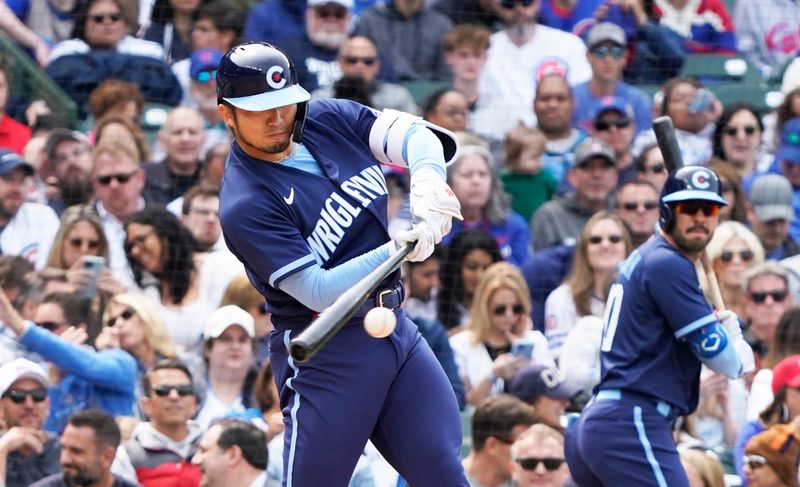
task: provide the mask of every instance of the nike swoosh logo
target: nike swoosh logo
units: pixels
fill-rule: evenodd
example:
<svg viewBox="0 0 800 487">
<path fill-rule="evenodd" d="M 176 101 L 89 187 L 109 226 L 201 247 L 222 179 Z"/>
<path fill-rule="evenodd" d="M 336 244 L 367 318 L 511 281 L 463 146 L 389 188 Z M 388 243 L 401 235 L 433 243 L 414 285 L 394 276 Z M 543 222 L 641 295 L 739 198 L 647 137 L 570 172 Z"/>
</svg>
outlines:
<svg viewBox="0 0 800 487">
<path fill-rule="evenodd" d="M 292 186 L 290 193 L 288 197 L 284 197 L 285 202 L 289 205 L 290 205 L 293 203 L 295 194 L 294 189 Z"/>
</svg>

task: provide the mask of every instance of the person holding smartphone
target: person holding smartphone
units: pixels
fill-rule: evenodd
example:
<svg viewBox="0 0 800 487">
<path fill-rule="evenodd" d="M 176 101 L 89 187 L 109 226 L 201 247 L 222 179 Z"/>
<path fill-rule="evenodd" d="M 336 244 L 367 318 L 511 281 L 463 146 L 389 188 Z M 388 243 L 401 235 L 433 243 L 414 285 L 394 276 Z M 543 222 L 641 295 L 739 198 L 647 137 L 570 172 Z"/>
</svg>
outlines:
<svg viewBox="0 0 800 487">
<path fill-rule="evenodd" d="M 451 337 L 450 343 L 465 386 L 467 402 L 477 408 L 486 398 L 504 392 L 507 382 L 516 371 L 532 362 L 550 366 L 554 365 L 544 336 L 541 332 L 532 330 L 530 294 L 524 279 L 516 266 L 505 262 L 497 262 L 485 270 L 475 293 L 467 329 Z"/>
</svg>

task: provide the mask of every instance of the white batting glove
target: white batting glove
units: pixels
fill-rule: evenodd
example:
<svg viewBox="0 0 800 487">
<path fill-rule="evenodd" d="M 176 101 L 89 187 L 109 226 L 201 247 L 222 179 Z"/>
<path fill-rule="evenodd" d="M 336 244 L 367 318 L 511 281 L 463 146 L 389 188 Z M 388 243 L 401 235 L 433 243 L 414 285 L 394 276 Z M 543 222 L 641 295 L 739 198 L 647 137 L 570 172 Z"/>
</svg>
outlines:
<svg viewBox="0 0 800 487">
<path fill-rule="evenodd" d="M 743 340 L 743 337 L 737 314 L 731 310 L 723 310 L 716 313 L 717 320 L 723 325 L 727 332 L 731 343 L 732 343 L 738 340 Z"/>
<path fill-rule="evenodd" d="M 739 357 L 742 364 L 742 370 L 741 374 L 747 374 L 753 372 L 755 369 L 755 361 L 754 354 L 749 344 L 745 340 L 741 339 L 734 342 L 734 347 Z"/>
<path fill-rule="evenodd" d="M 434 233 L 428 225 L 424 224 L 414 225 L 412 229 L 398 231 L 391 242 L 392 246 L 391 253 L 393 253 L 402 247 L 410 243 L 416 242 L 413 250 L 406 256 L 405 260 L 415 262 L 423 261 L 432 255 L 435 246 L 434 239 Z"/>
<path fill-rule="evenodd" d="M 434 233 L 434 243 L 440 243 L 444 235 L 448 234 L 452 226 L 452 218 L 463 219 L 460 210 L 460 203 L 446 182 L 442 180 L 441 176 L 431 169 L 420 169 L 412 173 L 410 183 L 410 209 L 414 223 L 427 223 Z"/>
</svg>

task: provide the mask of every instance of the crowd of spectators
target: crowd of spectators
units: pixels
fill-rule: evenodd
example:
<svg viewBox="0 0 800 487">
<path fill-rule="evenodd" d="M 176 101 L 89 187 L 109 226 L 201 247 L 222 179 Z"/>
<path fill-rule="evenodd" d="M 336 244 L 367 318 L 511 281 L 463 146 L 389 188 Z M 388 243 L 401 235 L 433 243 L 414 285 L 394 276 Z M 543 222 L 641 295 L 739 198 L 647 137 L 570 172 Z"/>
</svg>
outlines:
<svg viewBox="0 0 800 487">
<path fill-rule="evenodd" d="M 685 163 L 709 166 L 719 174 L 727 206 L 707 251 L 727 307 L 736 312 L 757 355 L 758 372 L 733 382 L 706 369 L 701 376 L 701 405 L 674 433 L 691 486 L 797 486 L 800 410 L 800 234 L 800 66 L 796 3 L 777 0 L 246 0 L 1 0 L 0 32 L 22 50 L 0 54 L 0 486 L 39 485 L 281 485 L 283 437 L 282 407 L 269 365 L 270 308 L 226 246 L 219 222 L 219 191 L 231 138 L 217 110 L 216 73 L 223 52 L 244 40 L 273 42 L 293 59 L 300 84 L 316 98 L 348 98 L 375 108 L 408 111 L 458 134 L 462 149 L 446 174 L 464 216 L 427 261 L 403 264 L 407 314 L 416 322 L 448 376 L 464 418 L 464 467 L 473 486 L 572 485 L 563 452 L 563 434 L 588 400 L 600 376 L 599 353 L 608 288 L 620 263 L 658 229 L 659 199 L 668 171 L 651 129 L 655 116 L 671 116 Z M 772 110 L 717 95 L 718 79 L 683 76 L 683 64 L 702 57 L 734 60 L 781 85 L 782 101 Z M 409 227 L 408 178 L 401 168 L 385 167 L 391 233 Z M 403 485 L 373 444 L 367 445 L 353 475 L 351 486 Z M 32 65 L 77 105 L 77 120 L 58 112 L 62 106 L 17 90 Z M 701 287 L 712 293 L 701 271 Z"/>
</svg>

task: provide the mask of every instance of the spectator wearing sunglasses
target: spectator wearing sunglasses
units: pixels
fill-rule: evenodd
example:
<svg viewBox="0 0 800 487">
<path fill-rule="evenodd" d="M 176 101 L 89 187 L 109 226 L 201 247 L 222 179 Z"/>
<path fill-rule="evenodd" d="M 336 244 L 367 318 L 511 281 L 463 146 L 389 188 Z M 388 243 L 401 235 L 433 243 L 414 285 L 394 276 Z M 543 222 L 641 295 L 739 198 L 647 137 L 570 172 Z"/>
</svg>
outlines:
<svg viewBox="0 0 800 487">
<path fill-rule="evenodd" d="M 729 309 L 734 310 L 744 321 L 749 317 L 745 303 L 746 288 L 744 286 L 744 275 L 749 268 L 764 262 L 764 250 L 756 235 L 743 224 L 733 221 L 724 221 L 719 224 L 705 250 L 706 256 L 711 264 L 717 278 L 724 302 Z M 703 274 L 701 277 L 701 286 L 705 289 L 707 297 L 711 303 L 711 292 Z"/>
<path fill-rule="evenodd" d="M 790 276 L 786 266 L 775 261 L 767 261 L 753 266 L 744 273 L 744 303 L 746 314 L 749 318 L 746 324 L 745 338 L 752 346 L 758 360 L 763 359 L 774 344 L 777 327 L 782 315 L 794 304 L 794 298 L 789 288 Z"/>
<path fill-rule="evenodd" d="M 54 380 L 49 390 L 50 400 L 50 413 L 45 424 L 45 430 L 61 434 L 71 414 L 89 407 L 97 407 L 111 414 L 128 416 L 132 415 L 135 396 L 136 364 L 134 358 L 126 352 L 118 348 L 98 351 L 86 344 L 92 331 L 89 302 L 72 293 L 53 293 L 46 296 L 36 309 L 32 321 L 24 320 L 14 309 L 4 291 L 0 296 L 0 319 L 17 337 L 18 342 L 37 353 L 50 363 Z"/>
<path fill-rule="evenodd" d="M 538 422 L 536 409 L 515 397 L 507 394 L 502 394 L 487 399 L 476 408 L 471 420 L 472 442 L 472 452 L 462 461 L 470 487 L 514 487 L 511 475 L 512 468 L 511 446 L 519 435 Z"/>
<path fill-rule="evenodd" d="M 192 420 L 197 406 L 197 399 L 191 373 L 182 362 L 175 360 L 160 360 L 141 377 L 142 389 L 147 392 L 141 398 L 141 406 L 150 421 L 138 423 L 123 447 L 124 453 L 117 453 L 123 469 L 136 475 L 128 480 L 137 481 L 143 487 L 156 487 L 166 485 L 198 485 L 201 475 L 199 467 L 191 463 L 191 458 L 196 452 L 204 429 Z"/>
<path fill-rule="evenodd" d="M 105 299 L 122 292 L 125 288 L 113 275 L 106 264 L 99 274 L 85 266 L 84 256 L 101 257 L 107 262 L 109 258 L 109 244 L 104 232 L 101 220 L 91 205 L 77 205 L 67 208 L 62 214 L 61 223 L 48 256 L 46 271 L 52 275 L 58 272 L 65 277 L 73 291 L 92 297 L 99 294 Z"/>
<path fill-rule="evenodd" d="M 713 135 L 713 150 L 714 156 L 727 162 L 735 168 L 741 179 L 747 179 L 756 173 L 766 172 L 773 162 L 773 157 L 765 151 L 762 142 L 764 126 L 759 113 L 750 104 L 737 102 L 727 105 L 721 115 Z"/>
<path fill-rule="evenodd" d="M 407 88 L 399 84 L 388 82 L 380 78 L 385 74 L 385 70 L 375 43 L 367 37 L 359 35 L 355 35 L 344 41 L 337 55 L 338 69 L 341 73 L 341 77 L 337 82 L 348 77 L 363 80 L 364 88 L 368 95 L 370 106 L 378 110 L 393 109 L 415 114 L 419 114 L 419 109 L 413 97 Z M 312 92 L 312 98 L 334 98 L 336 94 L 333 85 L 317 89 Z"/>
<path fill-rule="evenodd" d="M 33 188 L 34 167 L 17 154 L 6 148 L 0 148 L 0 253 L 7 255 L 21 255 L 33 263 L 38 270 L 43 268 L 59 225 L 56 213 L 47 205 L 27 201 L 27 197 Z"/>
<path fill-rule="evenodd" d="M 519 435 L 511 446 L 512 476 L 516 487 L 531 487 L 545 485 L 552 487 L 562 487 L 566 485 L 570 477 L 569 469 L 566 463 L 564 455 L 564 435 L 557 430 L 545 424 L 540 423 L 532 426 Z"/>
<path fill-rule="evenodd" d="M 179 359 L 196 368 L 201 367 L 195 354 L 184 352 L 183 348 L 175 344 L 170 337 L 161 318 L 148 299 L 140 294 L 123 293 L 112 297 L 108 302 L 101 320 L 102 329 L 95 341 L 96 349 L 101 350 L 118 348 L 126 351 L 136 360 L 137 368 L 136 396 L 137 401 L 147 394 L 147 389 L 142 387 L 142 380 L 146 372 L 159 362 L 166 359 L 172 360 Z M 139 410 L 137 402 L 136 416 L 143 418 L 146 411 Z"/>
<path fill-rule="evenodd" d="M 623 71 L 627 64 L 628 54 L 627 50 L 628 40 L 625 32 L 620 26 L 607 21 L 593 25 L 586 35 L 587 52 L 586 57 L 592 69 L 592 75 L 589 81 L 576 85 L 573 90 L 576 103 L 573 123 L 587 131 L 591 131 L 600 114 L 601 107 L 608 105 L 607 100 L 612 97 L 622 100 L 619 104 L 627 108 L 621 112 L 634 122 L 635 128 L 634 132 L 648 130 L 652 124 L 652 103 L 650 98 L 642 91 L 622 81 Z"/>
<path fill-rule="evenodd" d="M 23 358 L 18 358 L 0 367 L 0 407 L 5 425 L 4 431 L 0 439 L 0 480 L 8 487 L 26 487 L 42 478 L 60 472 L 60 446 L 56 435 L 44 431 L 43 426 L 49 413 L 50 403 L 48 393 L 50 382 L 44 369 L 39 365 Z"/>
<path fill-rule="evenodd" d="M 792 453 L 793 481 L 785 485 L 792 487 L 797 485 L 798 438 L 794 438 L 793 444 L 776 441 L 775 431 L 796 430 L 800 408 L 800 355 L 792 355 L 780 361 L 773 369 L 772 388 L 774 396 L 772 402 L 759 414 L 758 418 L 744 425 L 737 439 L 733 454 L 733 458 L 737 473 L 749 484 L 750 474 L 759 469 L 752 461 L 762 464 L 768 463 L 762 460 L 775 460 L 778 452 Z M 758 485 L 784 485 L 780 483 L 763 483 Z M 773 469 L 777 468 L 777 463 L 769 463 Z M 762 458 L 748 458 L 749 455 L 757 455 Z M 772 448 L 762 448 L 770 444 Z M 753 474 L 754 480 L 759 476 Z M 761 442 L 761 449 L 757 446 Z"/>
<path fill-rule="evenodd" d="M 615 201 L 615 213 L 622 219 L 630 233 L 633 248 L 637 248 L 651 237 L 656 229 L 659 218 L 659 203 L 660 193 L 652 183 L 643 179 L 635 179 L 621 185 L 617 193 Z"/>
<path fill-rule="evenodd" d="M 581 317 L 591 315 L 603 318 L 609 283 L 618 266 L 633 249 L 629 234 L 621 218 L 608 211 L 601 211 L 590 218 L 582 230 L 575 252 L 570 272 L 562 284 L 551 293 L 545 302 L 545 333 L 551 353 L 558 360 L 563 342 L 576 323 Z"/>
<path fill-rule="evenodd" d="M 660 194 L 668 176 L 663 156 L 657 144 L 651 144 L 646 146 L 635 160 L 635 164 L 637 172 L 639 178 L 648 181 L 653 184 Z"/>
<path fill-rule="evenodd" d="M 507 383 L 516 371 L 532 362 L 550 366 L 554 365 L 545 337 L 541 332 L 532 330 L 530 315 L 530 293 L 520 271 L 512 264 L 501 262 L 487 268 L 480 280 L 472 305 L 467 329 L 452 336 L 450 342 L 465 388 L 467 402 L 477 407 L 488 397 L 502 393 Z"/>
<path fill-rule="evenodd" d="M 94 162 L 92 170 L 92 181 L 95 197 L 94 207 L 102 222 L 105 235 L 109 244 L 109 266 L 113 274 L 127 290 L 134 289 L 136 285 L 124 252 L 125 232 L 123 226 L 130 216 L 145 207 L 145 200 L 142 194 L 146 177 L 141 168 L 141 163 L 136 148 L 119 141 L 109 140 L 95 147 L 92 156 Z"/>
<path fill-rule="evenodd" d="M 618 176 L 617 186 L 636 178 L 636 168 L 631 150 L 632 144 L 637 129 L 632 106 L 622 98 L 611 96 L 602 99 L 597 105 L 597 109 L 591 129 L 592 137 L 606 143 L 613 149 Z"/>
</svg>

